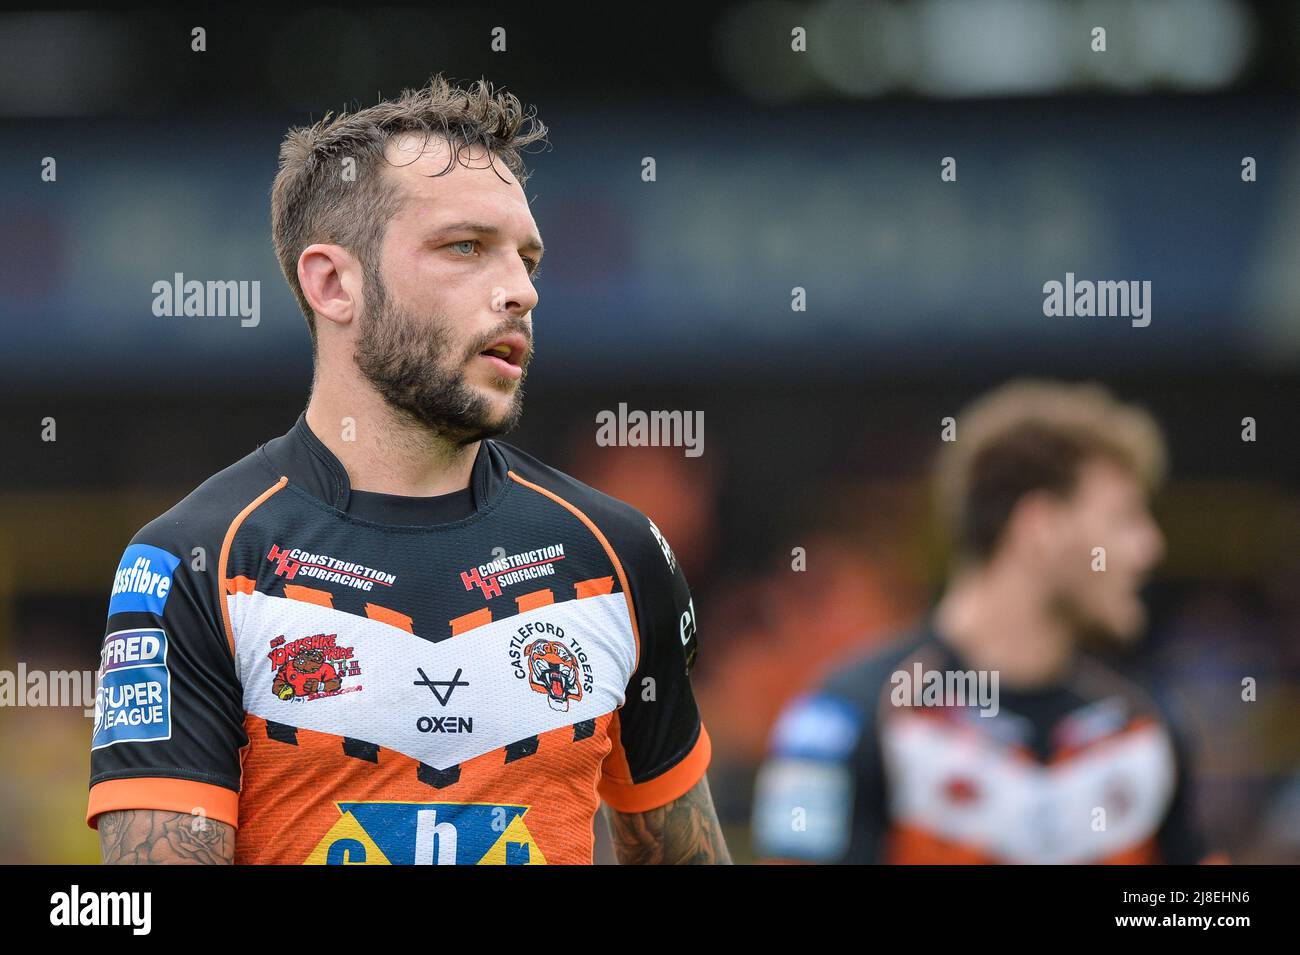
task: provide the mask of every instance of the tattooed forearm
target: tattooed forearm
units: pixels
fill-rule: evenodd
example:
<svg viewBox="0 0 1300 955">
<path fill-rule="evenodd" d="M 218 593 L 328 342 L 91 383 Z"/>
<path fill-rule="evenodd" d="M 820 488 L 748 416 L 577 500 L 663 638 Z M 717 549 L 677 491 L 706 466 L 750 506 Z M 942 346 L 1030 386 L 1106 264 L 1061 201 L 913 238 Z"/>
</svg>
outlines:
<svg viewBox="0 0 1300 955">
<path fill-rule="evenodd" d="M 641 813 L 622 813 L 610 810 L 608 816 L 618 859 L 624 865 L 679 864 L 730 864 L 731 860 L 721 832 L 705 777 L 682 797 L 660 808 Z"/>
<path fill-rule="evenodd" d="M 231 864 L 234 856 L 235 829 L 226 823 L 195 815 L 159 810 L 126 810 L 103 813 L 98 820 L 102 861 L 106 864 Z"/>
</svg>

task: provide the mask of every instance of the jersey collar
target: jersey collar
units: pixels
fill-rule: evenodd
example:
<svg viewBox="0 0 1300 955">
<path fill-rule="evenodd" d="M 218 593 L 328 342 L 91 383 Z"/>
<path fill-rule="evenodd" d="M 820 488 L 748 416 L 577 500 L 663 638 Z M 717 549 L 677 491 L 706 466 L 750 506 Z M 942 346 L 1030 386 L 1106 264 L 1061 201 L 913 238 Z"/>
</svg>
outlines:
<svg viewBox="0 0 1300 955">
<path fill-rule="evenodd" d="M 287 433 L 268 442 L 262 449 L 268 463 L 277 474 L 287 476 L 289 481 L 338 510 L 347 511 L 351 492 L 350 481 L 346 470 L 338 459 L 312 431 L 306 422 L 304 411 Z M 470 485 L 475 512 L 493 499 L 507 477 L 508 465 L 500 448 L 492 440 L 483 440 L 471 471 Z"/>
</svg>

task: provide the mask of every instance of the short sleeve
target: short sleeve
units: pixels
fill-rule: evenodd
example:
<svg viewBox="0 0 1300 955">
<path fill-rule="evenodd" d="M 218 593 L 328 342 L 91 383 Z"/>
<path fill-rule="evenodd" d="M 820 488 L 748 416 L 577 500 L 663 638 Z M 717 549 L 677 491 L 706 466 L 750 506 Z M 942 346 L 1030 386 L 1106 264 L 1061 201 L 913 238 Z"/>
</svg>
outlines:
<svg viewBox="0 0 1300 955">
<path fill-rule="evenodd" d="M 650 520 L 638 514 L 628 527 L 609 535 L 628 577 L 637 626 L 638 661 L 625 692 L 625 701 L 611 723 L 612 750 L 603 765 L 599 793 L 608 805 L 619 812 L 636 813 L 658 808 L 684 795 L 703 778 L 710 760 L 710 742 L 700 717 L 689 679 L 698 646 L 696 611 L 686 578 L 668 542 Z"/>
<path fill-rule="evenodd" d="M 94 828 L 101 813 L 118 810 L 147 809 L 197 813 L 236 826 L 240 772 L 240 749 L 246 744 L 241 693 L 220 610 L 218 590 L 214 583 L 217 555 L 204 540 L 186 541 L 183 533 L 150 531 L 161 519 L 137 535 L 125 551 L 113 577 L 100 660 L 91 751 L 91 774 L 87 821 Z"/>
</svg>

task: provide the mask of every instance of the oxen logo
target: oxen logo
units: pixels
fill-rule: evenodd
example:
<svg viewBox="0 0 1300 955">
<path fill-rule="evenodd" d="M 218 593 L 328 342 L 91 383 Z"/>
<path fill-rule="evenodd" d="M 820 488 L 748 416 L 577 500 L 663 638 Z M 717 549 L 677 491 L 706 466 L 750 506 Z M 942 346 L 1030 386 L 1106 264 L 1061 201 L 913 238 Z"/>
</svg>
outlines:
<svg viewBox="0 0 1300 955">
<path fill-rule="evenodd" d="M 577 659 L 569 649 L 554 640 L 540 639 L 529 644 L 524 650 L 530 687 L 535 691 L 546 694 L 549 708 L 559 711 L 568 711 L 570 701 L 580 700 L 583 694 Z"/>
</svg>

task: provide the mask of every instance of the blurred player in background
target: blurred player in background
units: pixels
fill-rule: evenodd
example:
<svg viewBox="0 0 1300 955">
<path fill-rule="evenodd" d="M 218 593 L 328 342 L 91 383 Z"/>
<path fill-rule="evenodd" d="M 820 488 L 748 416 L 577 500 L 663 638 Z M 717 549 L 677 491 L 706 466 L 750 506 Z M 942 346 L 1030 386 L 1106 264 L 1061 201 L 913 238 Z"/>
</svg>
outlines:
<svg viewBox="0 0 1300 955">
<path fill-rule="evenodd" d="M 937 490 L 956 558 L 943 596 L 917 631 L 898 643 L 839 669 L 817 691 L 793 701 L 776 724 L 767 761 L 758 778 L 754 824 L 758 854 L 764 859 L 832 863 L 1190 863 L 1204 855 L 1189 816 L 1185 760 L 1169 724 L 1147 692 L 1082 652 L 1090 638 L 1122 644 L 1139 638 L 1146 620 L 1138 592 L 1163 554 L 1164 540 L 1148 509 L 1148 495 L 1163 477 L 1165 450 L 1159 428 L 1144 410 L 1120 404 L 1098 386 L 1016 381 L 987 395 L 957 417 L 955 440 L 945 444 L 937 465 Z"/>
</svg>

